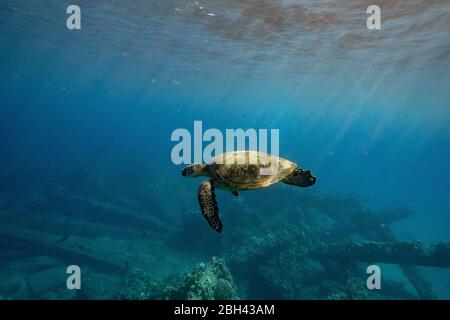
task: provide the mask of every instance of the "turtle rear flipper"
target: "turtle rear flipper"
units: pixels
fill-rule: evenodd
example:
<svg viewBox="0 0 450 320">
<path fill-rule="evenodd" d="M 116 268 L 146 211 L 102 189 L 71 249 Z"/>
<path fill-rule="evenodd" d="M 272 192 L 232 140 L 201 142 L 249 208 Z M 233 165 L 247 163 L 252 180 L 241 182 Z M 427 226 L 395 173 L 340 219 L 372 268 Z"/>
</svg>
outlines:
<svg viewBox="0 0 450 320">
<path fill-rule="evenodd" d="M 208 223 L 216 232 L 221 233 L 223 226 L 218 214 L 219 214 L 219 211 L 216 199 L 214 186 L 212 185 L 210 181 L 204 181 L 200 186 L 198 192 L 198 198 L 201 211 Z"/>
</svg>

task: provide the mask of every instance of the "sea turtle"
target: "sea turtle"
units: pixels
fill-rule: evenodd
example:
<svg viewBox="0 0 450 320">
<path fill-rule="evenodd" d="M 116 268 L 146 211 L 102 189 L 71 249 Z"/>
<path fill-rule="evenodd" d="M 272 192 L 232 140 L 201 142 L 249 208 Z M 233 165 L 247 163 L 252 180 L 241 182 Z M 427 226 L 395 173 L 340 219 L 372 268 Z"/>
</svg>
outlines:
<svg viewBox="0 0 450 320">
<path fill-rule="evenodd" d="M 240 191 L 250 190 L 264 188 L 281 181 L 281 182 L 302 187 L 308 187 L 315 184 L 316 178 L 312 176 L 310 171 L 305 171 L 301 169 L 294 163 L 288 160 L 264 153 L 255 151 L 237 151 L 233 152 L 227 152 L 217 156 L 206 164 L 193 164 L 186 167 L 182 170 L 182 176 L 189 177 L 195 177 L 204 176 L 209 177 L 209 180 L 204 181 L 198 189 L 198 198 L 201 211 L 209 224 L 214 230 L 220 233 L 223 227 L 222 223 L 219 217 L 219 211 L 215 194 L 215 188 L 230 191 L 233 195 L 238 196 Z"/>
</svg>

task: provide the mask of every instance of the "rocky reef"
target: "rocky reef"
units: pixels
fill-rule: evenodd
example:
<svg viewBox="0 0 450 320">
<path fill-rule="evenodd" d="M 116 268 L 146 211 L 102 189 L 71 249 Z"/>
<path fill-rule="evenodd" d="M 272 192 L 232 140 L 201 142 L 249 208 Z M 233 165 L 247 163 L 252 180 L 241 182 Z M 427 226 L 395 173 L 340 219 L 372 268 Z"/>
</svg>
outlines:
<svg viewBox="0 0 450 320">
<path fill-rule="evenodd" d="M 239 299 L 237 290 L 232 276 L 224 260 L 219 258 L 214 257 L 207 263 L 200 263 L 194 267 L 192 271 L 182 274 L 169 280 L 163 292 L 159 298 L 162 299 L 177 299 L 200 300 L 228 300 Z"/>
<path fill-rule="evenodd" d="M 221 216 L 225 226 L 223 234 L 219 235 L 209 229 L 197 208 L 195 194 L 186 192 L 179 196 L 187 207 L 157 206 L 159 213 L 154 216 L 146 211 L 152 210 L 153 198 L 158 198 L 160 203 L 165 203 L 167 195 L 177 194 L 176 184 L 164 181 L 164 194 L 151 190 L 147 196 L 140 187 L 136 192 L 123 179 L 120 191 L 107 193 L 103 191 L 108 182 L 91 189 L 92 193 L 52 185 L 39 187 L 43 194 L 33 193 L 26 201 L 20 199 L 0 210 L 1 220 L 9 222 L 0 224 L 0 239 L 9 245 L 0 252 L 0 298 L 5 299 L 142 299 L 428 299 L 440 298 L 430 281 L 418 266 L 450 268 L 450 245 L 447 241 L 428 246 L 416 241 L 399 241 L 390 224 L 403 219 L 407 219 L 413 214 L 412 210 L 403 207 L 381 212 L 368 209 L 356 201 L 309 191 L 298 192 L 289 189 L 266 191 L 263 196 L 251 193 L 221 203 Z M 394 265 L 398 273 L 394 279 L 383 278 L 383 291 L 369 291 L 366 286 L 366 267 L 373 263 Z M 82 268 L 82 289 L 76 294 L 65 289 L 65 267 L 75 263 Z M 150 196 L 152 200 L 146 203 L 143 199 Z M 42 215 L 32 214 L 38 208 Z"/>
<path fill-rule="evenodd" d="M 152 279 L 150 273 L 138 268 L 130 268 L 122 280 L 119 293 L 118 295 L 118 299 L 127 300 L 147 300 L 154 297 L 158 289 L 158 285 L 156 281 Z"/>
</svg>

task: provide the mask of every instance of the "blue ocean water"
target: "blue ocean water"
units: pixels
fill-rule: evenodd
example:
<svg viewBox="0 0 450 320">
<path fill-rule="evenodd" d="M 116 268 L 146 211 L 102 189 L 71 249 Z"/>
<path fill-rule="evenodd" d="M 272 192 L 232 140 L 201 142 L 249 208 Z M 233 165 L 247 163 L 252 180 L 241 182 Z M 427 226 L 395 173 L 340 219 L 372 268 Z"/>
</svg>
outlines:
<svg viewBox="0 0 450 320">
<path fill-rule="evenodd" d="M 450 10 L 447 1 L 385 1 L 381 3 L 382 27 L 379 31 L 366 28 L 368 1 L 205 1 L 76 1 L 81 9 L 81 30 L 67 30 L 67 1 L 7 1 L 0 3 L 0 160 L 2 225 L 0 263 L 1 271 L 0 294 L 1 298 L 74 298 L 64 290 L 51 293 L 49 284 L 38 290 L 31 276 L 67 262 L 44 237 L 22 236 L 23 229 L 47 235 L 102 240 L 137 256 L 144 252 L 155 252 L 154 256 L 143 258 L 139 267 L 163 277 L 215 256 L 222 256 L 239 235 L 226 232 L 245 209 L 270 220 L 282 211 L 302 206 L 306 195 L 319 193 L 328 199 L 349 198 L 378 213 L 405 206 L 413 215 L 388 225 L 398 239 L 433 244 L 450 239 L 450 90 Z M 193 132 L 194 121 L 202 121 L 204 129 L 280 129 L 280 156 L 311 170 L 318 179 L 316 185 L 306 190 L 282 185 L 241 195 L 238 200 L 219 190 L 217 197 L 223 214 L 225 242 L 208 227 L 197 205 L 197 189 L 203 179 L 186 180 L 179 174 L 183 166 L 172 164 L 171 151 L 175 144 L 169 137 L 176 128 L 185 128 Z M 437 298 L 450 298 L 450 274 L 448 269 L 420 267 L 419 273 L 431 283 Z M 210 249 L 180 250 L 167 245 L 175 227 L 189 240 L 201 230 L 212 240 Z M 118 236 L 121 230 L 147 232 L 147 240 L 134 241 L 128 236 Z M 233 274 L 243 298 L 258 297 L 244 291 L 246 276 Z M 192 226 L 180 224 L 185 212 L 195 213 L 199 225 Z M 411 286 L 391 265 L 385 268 L 393 279 Z M 268 291 L 266 297 L 286 298 L 290 296 Z M 42 263 L 42 257 L 53 257 L 54 262 Z M 102 268 L 97 266 L 96 276 L 102 277 Z M 86 234 L 71 228 L 80 225 Z M 98 228 L 89 233 L 91 223 Z M 269 198 L 272 206 L 262 205 Z M 118 281 L 116 277 L 102 283 Z"/>
</svg>

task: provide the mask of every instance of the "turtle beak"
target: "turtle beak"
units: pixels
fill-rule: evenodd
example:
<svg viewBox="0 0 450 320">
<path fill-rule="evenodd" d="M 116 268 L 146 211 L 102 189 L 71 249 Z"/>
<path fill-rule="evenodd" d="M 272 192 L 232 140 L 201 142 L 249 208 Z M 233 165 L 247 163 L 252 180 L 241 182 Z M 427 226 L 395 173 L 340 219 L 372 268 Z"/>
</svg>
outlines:
<svg viewBox="0 0 450 320">
<path fill-rule="evenodd" d="M 317 179 L 312 175 L 310 170 L 308 170 L 303 173 L 307 176 L 307 180 L 309 180 L 305 183 L 309 186 L 311 186 L 315 184 Z"/>
<path fill-rule="evenodd" d="M 309 170 L 302 172 L 300 179 L 300 184 L 298 184 L 302 187 L 309 187 L 315 184 L 317 179 L 316 178 L 316 177 L 311 174 L 310 170 Z"/>
</svg>

